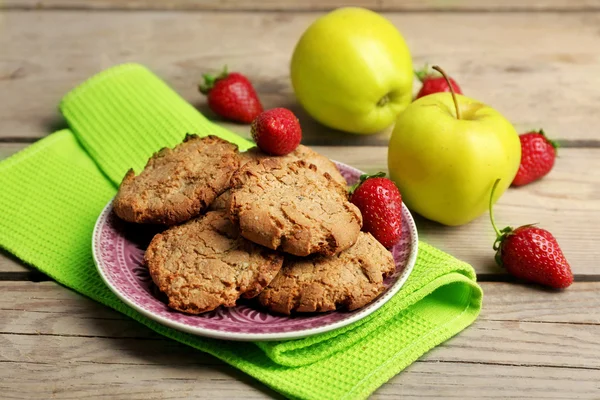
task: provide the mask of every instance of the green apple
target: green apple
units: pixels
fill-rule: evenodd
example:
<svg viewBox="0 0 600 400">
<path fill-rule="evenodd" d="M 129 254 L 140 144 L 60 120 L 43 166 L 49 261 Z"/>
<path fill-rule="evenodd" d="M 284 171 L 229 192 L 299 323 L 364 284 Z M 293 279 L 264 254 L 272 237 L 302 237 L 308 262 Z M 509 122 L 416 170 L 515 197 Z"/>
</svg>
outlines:
<svg viewBox="0 0 600 400">
<path fill-rule="evenodd" d="M 411 58 L 407 45 L 398 30 L 386 19 L 377 13 L 361 8 L 340 8 L 317 19 L 302 36 L 294 51 L 291 63 L 291 78 L 296 97 L 311 116 L 326 126 L 353 133 L 369 134 L 380 131 L 392 125 L 399 113 L 406 108 L 412 99 L 413 70 Z"/>
<path fill-rule="evenodd" d="M 416 100 L 399 116 L 389 143 L 388 162 L 390 175 L 400 189 L 403 200 L 409 208 L 429 219 L 452 226 L 465 224 L 478 217 L 488 209 L 492 187 L 496 180 L 501 179 L 492 200 L 496 201 L 508 187 L 516 174 L 520 163 L 521 149 L 519 137 L 511 123 L 494 109 L 480 102 L 457 94 L 455 105 L 452 93 L 435 93 Z M 457 119 L 457 108 L 461 115 Z"/>
</svg>

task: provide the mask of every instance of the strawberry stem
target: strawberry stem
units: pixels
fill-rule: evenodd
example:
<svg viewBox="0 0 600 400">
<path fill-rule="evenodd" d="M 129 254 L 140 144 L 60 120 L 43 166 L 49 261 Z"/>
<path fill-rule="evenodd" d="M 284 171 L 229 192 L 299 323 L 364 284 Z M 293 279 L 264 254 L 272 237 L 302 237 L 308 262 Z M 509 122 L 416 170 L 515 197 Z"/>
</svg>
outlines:
<svg viewBox="0 0 600 400">
<path fill-rule="evenodd" d="M 461 115 L 460 110 L 455 92 L 453 86 L 450 81 L 449 78 L 442 68 L 436 65 L 437 66 L 432 66 L 432 68 L 442 74 L 443 77 L 446 81 L 451 93 L 455 107 L 456 111 L 457 119 L 461 120 Z"/>
<path fill-rule="evenodd" d="M 499 177 L 494 183 L 491 192 L 489 203 L 489 213 L 492 226 L 497 236 L 498 237 L 502 236 L 501 232 L 500 231 L 496 226 L 493 212 L 493 199 L 495 191 L 500 181 Z"/>
<path fill-rule="evenodd" d="M 502 266 L 501 255 L 501 247 L 503 242 L 507 237 L 513 233 L 513 229 L 510 227 L 506 227 L 501 230 L 498 229 L 495 223 L 495 219 L 493 213 L 493 200 L 496 189 L 500 181 L 499 177 L 494 183 L 491 192 L 489 203 L 489 211 L 491 223 L 494 230 L 497 236 L 495 241 L 493 245 L 493 249 L 497 252 L 495 258 L 498 264 Z"/>
</svg>

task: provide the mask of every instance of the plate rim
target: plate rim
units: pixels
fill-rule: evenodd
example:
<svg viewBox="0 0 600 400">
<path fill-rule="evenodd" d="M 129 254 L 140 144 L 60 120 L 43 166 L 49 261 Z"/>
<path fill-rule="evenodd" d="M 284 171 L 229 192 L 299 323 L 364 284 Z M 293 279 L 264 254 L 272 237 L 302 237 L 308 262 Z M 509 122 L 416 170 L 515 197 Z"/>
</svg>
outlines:
<svg viewBox="0 0 600 400">
<path fill-rule="evenodd" d="M 364 318 L 378 310 L 400 291 L 413 270 L 418 253 L 418 233 L 414 219 L 406 205 L 402 204 L 404 215 L 410 216 L 408 223 L 412 246 L 405 269 L 396 282 L 369 307 L 368 305 L 351 317 L 322 326 L 289 331 L 290 332 L 257 333 L 225 332 L 207 328 L 189 326 L 185 324 L 167 319 L 143 308 L 131 300 L 116 287 L 112 285 L 101 266 L 97 243 L 100 235 L 99 231 L 101 224 L 112 207 L 114 196 L 104 207 L 96 220 L 93 231 L 91 244 L 93 259 L 97 270 L 103 282 L 120 300 L 133 309 L 148 318 L 163 325 L 186 333 L 209 338 L 238 341 L 268 341 L 287 340 L 303 338 L 335 330 L 352 324 Z M 364 174 L 361 170 L 338 161 L 332 160 L 336 164 L 342 165 L 358 174 Z"/>
</svg>

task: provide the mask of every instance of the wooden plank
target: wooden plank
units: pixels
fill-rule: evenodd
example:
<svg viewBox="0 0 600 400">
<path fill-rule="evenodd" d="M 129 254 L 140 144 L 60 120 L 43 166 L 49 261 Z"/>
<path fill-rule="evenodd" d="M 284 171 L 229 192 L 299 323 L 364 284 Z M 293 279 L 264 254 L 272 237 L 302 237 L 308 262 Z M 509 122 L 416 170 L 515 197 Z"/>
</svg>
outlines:
<svg viewBox="0 0 600 400">
<path fill-rule="evenodd" d="M 138 323 L 118 313 L 75 292 L 50 281 L 37 283 L 36 282 L 0 282 L 0 309 L 2 332 L 25 334 L 33 332 L 48 335 L 69 336 L 97 336 L 118 338 L 157 339 L 161 337 L 150 330 L 140 331 Z M 484 307 L 479 319 L 491 322 L 504 322 L 508 323 L 523 322 L 535 324 L 588 325 L 600 325 L 600 316 L 596 311 L 600 306 L 600 282 L 577 282 L 569 289 L 559 292 L 539 289 L 531 286 L 497 282 L 480 282 L 484 292 Z M 107 321 L 100 332 L 96 330 L 95 320 Z M 81 321 L 73 324 L 74 317 Z"/>
<path fill-rule="evenodd" d="M 201 73 L 220 69 L 223 64 L 247 74 L 255 84 L 265 107 L 285 106 L 299 113 L 307 143 L 326 145 L 387 145 L 388 134 L 361 136 L 342 134 L 320 126 L 302 111 L 294 98 L 288 76 L 289 59 L 297 39 L 319 13 L 219 13 L 213 12 L 191 13 L 127 13 L 98 11 L 90 14 L 70 11 L 13 11 L 5 14 L 0 42 L 3 58 L 0 69 L 0 137 L 40 137 L 64 125 L 55 108 L 63 95 L 74 86 L 100 70 L 122 62 L 135 61 L 147 65 L 193 104 L 206 111 L 205 99 L 197 93 L 196 85 Z M 480 13 L 474 12 L 434 13 L 388 13 L 390 20 L 404 32 L 417 67 L 427 62 L 440 64 L 461 83 L 465 93 L 493 105 L 514 123 L 519 131 L 543 126 L 551 137 L 566 140 L 570 143 L 600 145 L 596 131 L 589 127 L 600 126 L 600 114 L 596 113 L 597 94 L 589 88 L 599 87 L 597 40 L 598 12 L 550 13 Z M 248 126 L 235 126 L 234 130 L 248 135 Z"/>
<path fill-rule="evenodd" d="M 0 369 L 0 387 L 8 398 L 48 398 L 52 392 L 60 397 L 82 398 L 94 393 L 101 384 L 103 394 L 112 397 L 143 398 L 182 398 L 204 396 L 211 398 L 261 398 L 276 395 L 260 384 L 212 357 L 161 337 L 143 326 L 53 283 L 0 282 L 0 360 L 8 367 Z M 404 372 L 395 377 L 375 394 L 375 398 L 397 397 L 454 398 L 596 398 L 600 388 L 597 378 L 600 368 L 600 321 L 595 311 L 600 305 L 600 283 L 577 283 L 566 291 L 555 293 L 503 283 L 483 283 L 486 301 L 481 317 L 475 324 L 445 344 L 433 350 Z"/>
<path fill-rule="evenodd" d="M 103 397 L 147 400 L 160 399 L 285 399 L 282 396 L 237 370 L 226 365 L 178 365 L 172 366 L 135 364 L 131 365 L 69 363 L 65 365 L 43 364 L 32 362 L 9 362 L 0 372 L 0 387 L 7 399 L 44 399 L 53 398 L 68 399 L 97 398 L 101 393 Z M 393 378 L 374 393 L 372 400 L 395 399 L 483 399 L 598 399 L 597 370 L 574 369 L 559 367 L 530 367 L 518 365 L 498 365 L 418 361 L 406 370 Z M 183 352 L 186 358 L 197 357 L 198 352 Z M 148 352 L 140 351 L 140 359 Z M 170 350 L 158 347 L 157 352 Z"/>
<path fill-rule="evenodd" d="M 556 236 L 578 279 L 600 279 L 600 268 L 596 260 L 597 248 L 596 238 L 600 236 L 600 149 L 561 149 L 554 170 L 543 180 L 521 188 L 508 190 L 495 208 L 498 224 L 516 226 L 537 222 Z M 470 224 L 459 227 L 444 227 L 415 215 L 421 239 L 471 264 L 480 275 L 480 279 L 494 279 L 506 273 L 494 263 L 492 247 L 495 236 L 486 214 Z M 337 147 L 315 146 L 315 150 L 335 160 L 341 161 L 367 172 L 387 171 L 387 149 L 383 147 Z M 0 272 L 12 272 L 27 271 L 16 262 L 5 258 L 0 253 Z M 6 144 L 0 144 L 0 153 L 19 149 L 22 145 L 6 147 Z"/>
<path fill-rule="evenodd" d="M 533 11 L 560 11 L 595 9 L 599 8 L 598 2 L 593 0 L 543 0 L 531 1 L 509 0 L 460 0 L 450 1 L 428 0 L 353 0 L 349 1 L 333 0 L 269 0 L 260 2 L 249 0 L 165 0 L 161 1 L 141 0 L 5 0 L 0 8 L 11 9 L 45 9 L 124 10 L 190 10 L 259 11 L 304 11 L 327 10 L 345 6 L 363 6 L 374 10 L 415 11 Z"/>
</svg>

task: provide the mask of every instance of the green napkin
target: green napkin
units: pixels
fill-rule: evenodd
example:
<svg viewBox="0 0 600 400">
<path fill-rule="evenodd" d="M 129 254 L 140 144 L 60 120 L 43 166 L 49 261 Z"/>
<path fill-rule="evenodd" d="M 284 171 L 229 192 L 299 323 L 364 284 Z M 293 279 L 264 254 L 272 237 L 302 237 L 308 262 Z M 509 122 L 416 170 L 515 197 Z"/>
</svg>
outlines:
<svg viewBox="0 0 600 400">
<path fill-rule="evenodd" d="M 91 255 L 91 234 L 97 216 L 116 191 L 117 185 L 127 169 L 132 166 L 139 171 L 149 156 L 160 147 L 179 143 L 186 133 L 215 134 L 236 143 L 243 149 L 252 145 L 246 140 L 211 123 L 144 67 L 129 63 L 112 68 L 95 76 L 67 95 L 61 104 L 61 109 L 71 128 L 54 133 L 0 163 L 0 246 L 59 282 L 136 320 L 165 336 L 211 354 L 240 369 L 290 398 L 315 399 L 364 399 L 385 382 L 429 350 L 456 334 L 474 321 L 480 311 L 482 294 L 470 266 L 424 243 L 419 243 L 419 255 L 413 272 L 401 291 L 374 314 L 348 327 L 304 339 L 281 342 L 241 343 L 198 337 L 167 328 L 144 317 L 121 302 L 103 283 L 96 271 Z"/>
</svg>

